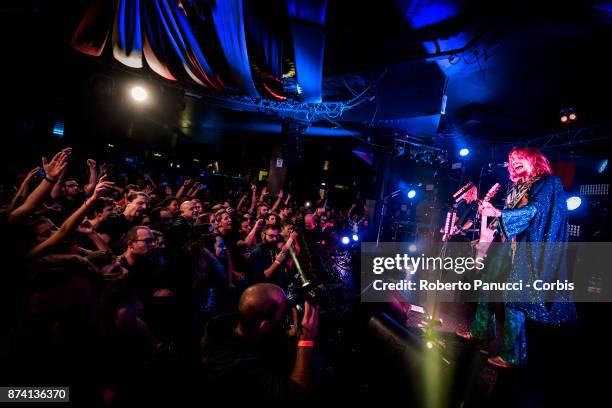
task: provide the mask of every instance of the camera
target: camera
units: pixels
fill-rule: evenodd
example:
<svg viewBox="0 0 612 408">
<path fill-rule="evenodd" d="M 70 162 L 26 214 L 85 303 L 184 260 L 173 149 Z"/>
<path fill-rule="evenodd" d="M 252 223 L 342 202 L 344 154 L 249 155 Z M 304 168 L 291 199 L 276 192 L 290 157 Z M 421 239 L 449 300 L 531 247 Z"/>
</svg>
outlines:
<svg viewBox="0 0 612 408">
<path fill-rule="evenodd" d="M 322 283 L 317 283 L 309 282 L 304 285 L 290 287 L 289 292 L 290 293 L 287 298 L 287 304 L 291 307 L 297 307 L 299 311 L 302 307 L 307 300 L 313 306 L 323 304 L 327 299 L 327 287 Z"/>
</svg>

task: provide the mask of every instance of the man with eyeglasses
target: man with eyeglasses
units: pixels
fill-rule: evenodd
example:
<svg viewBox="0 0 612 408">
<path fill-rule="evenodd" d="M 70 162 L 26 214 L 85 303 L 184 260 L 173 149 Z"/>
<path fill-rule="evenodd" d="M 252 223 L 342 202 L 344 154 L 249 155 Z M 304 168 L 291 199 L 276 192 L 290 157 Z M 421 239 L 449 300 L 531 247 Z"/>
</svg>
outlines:
<svg viewBox="0 0 612 408">
<path fill-rule="evenodd" d="M 125 252 L 121 255 L 120 260 L 124 267 L 129 271 L 140 261 L 148 256 L 153 248 L 153 246 L 155 239 L 152 232 L 149 227 L 143 226 L 137 226 L 129 229 L 125 236 L 126 248 Z"/>
<path fill-rule="evenodd" d="M 280 250 L 276 247 L 280 235 L 278 228 L 272 225 L 266 225 L 262 232 L 262 242 L 254 249 L 249 258 L 251 270 L 251 281 L 255 283 L 263 283 L 261 282 L 273 283 L 281 287 L 286 289 L 285 262 L 288 257 L 288 248 L 284 247 Z"/>
<path fill-rule="evenodd" d="M 127 277 L 130 284 L 136 291 L 141 301 L 145 302 L 152 294 L 156 288 L 154 282 L 157 276 L 157 268 L 150 258 L 154 248 L 155 238 L 150 228 L 145 226 L 136 226 L 129 229 L 125 236 L 126 250 L 119 258 L 119 264 L 128 271 Z"/>
</svg>

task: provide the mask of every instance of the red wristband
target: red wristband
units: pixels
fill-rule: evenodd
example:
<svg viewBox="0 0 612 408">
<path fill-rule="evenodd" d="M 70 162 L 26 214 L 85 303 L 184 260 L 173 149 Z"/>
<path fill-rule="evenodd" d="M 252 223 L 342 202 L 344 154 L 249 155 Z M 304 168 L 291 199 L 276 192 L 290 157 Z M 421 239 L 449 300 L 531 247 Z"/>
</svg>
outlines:
<svg viewBox="0 0 612 408">
<path fill-rule="evenodd" d="M 312 340 L 301 340 L 297 342 L 297 347 L 314 347 L 314 341 Z"/>
</svg>

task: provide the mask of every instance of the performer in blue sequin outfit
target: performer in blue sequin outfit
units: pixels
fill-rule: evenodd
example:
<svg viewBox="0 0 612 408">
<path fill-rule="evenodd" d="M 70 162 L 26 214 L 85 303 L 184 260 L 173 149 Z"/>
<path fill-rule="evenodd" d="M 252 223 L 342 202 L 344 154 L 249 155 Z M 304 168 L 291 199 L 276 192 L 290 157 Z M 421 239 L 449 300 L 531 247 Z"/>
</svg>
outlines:
<svg viewBox="0 0 612 408">
<path fill-rule="evenodd" d="M 565 244 L 568 240 L 568 218 L 563 186 L 560 179 L 552 174 L 549 162 L 537 148 L 513 148 L 509 154 L 508 168 L 513 185 L 507 197 L 505 208 L 500 211 L 487 202 L 480 207 L 485 215 L 498 217 L 500 232 L 508 244 L 504 247 L 511 251 L 508 261 L 495 263 L 507 269 L 500 274 L 507 275 L 507 281 L 533 283 L 536 279 L 548 282 L 563 281 L 568 278 L 567 253 Z M 576 322 L 576 311 L 570 292 L 553 292 L 552 297 L 533 290 L 519 294 L 506 292 L 503 350 L 499 356 L 489 359 L 490 363 L 499 367 L 508 367 L 525 364 L 527 360 L 526 318 L 545 324 L 558 325 Z M 495 319 L 493 311 L 489 304 L 479 303 L 475 320 L 468 333 L 457 333 L 464 338 L 490 341 L 495 333 Z"/>
</svg>

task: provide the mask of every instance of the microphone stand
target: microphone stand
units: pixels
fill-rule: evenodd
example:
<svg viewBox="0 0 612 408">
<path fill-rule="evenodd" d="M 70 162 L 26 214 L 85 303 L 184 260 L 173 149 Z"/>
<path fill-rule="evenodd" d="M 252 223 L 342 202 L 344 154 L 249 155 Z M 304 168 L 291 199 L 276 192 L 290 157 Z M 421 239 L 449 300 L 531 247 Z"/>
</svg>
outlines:
<svg viewBox="0 0 612 408">
<path fill-rule="evenodd" d="M 376 247 L 378 248 L 382 232 L 382 225 L 384 218 L 386 214 L 388 200 L 400 194 L 402 190 L 400 189 L 391 193 L 383 198 L 381 207 L 379 223 L 376 242 Z"/>
</svg>

